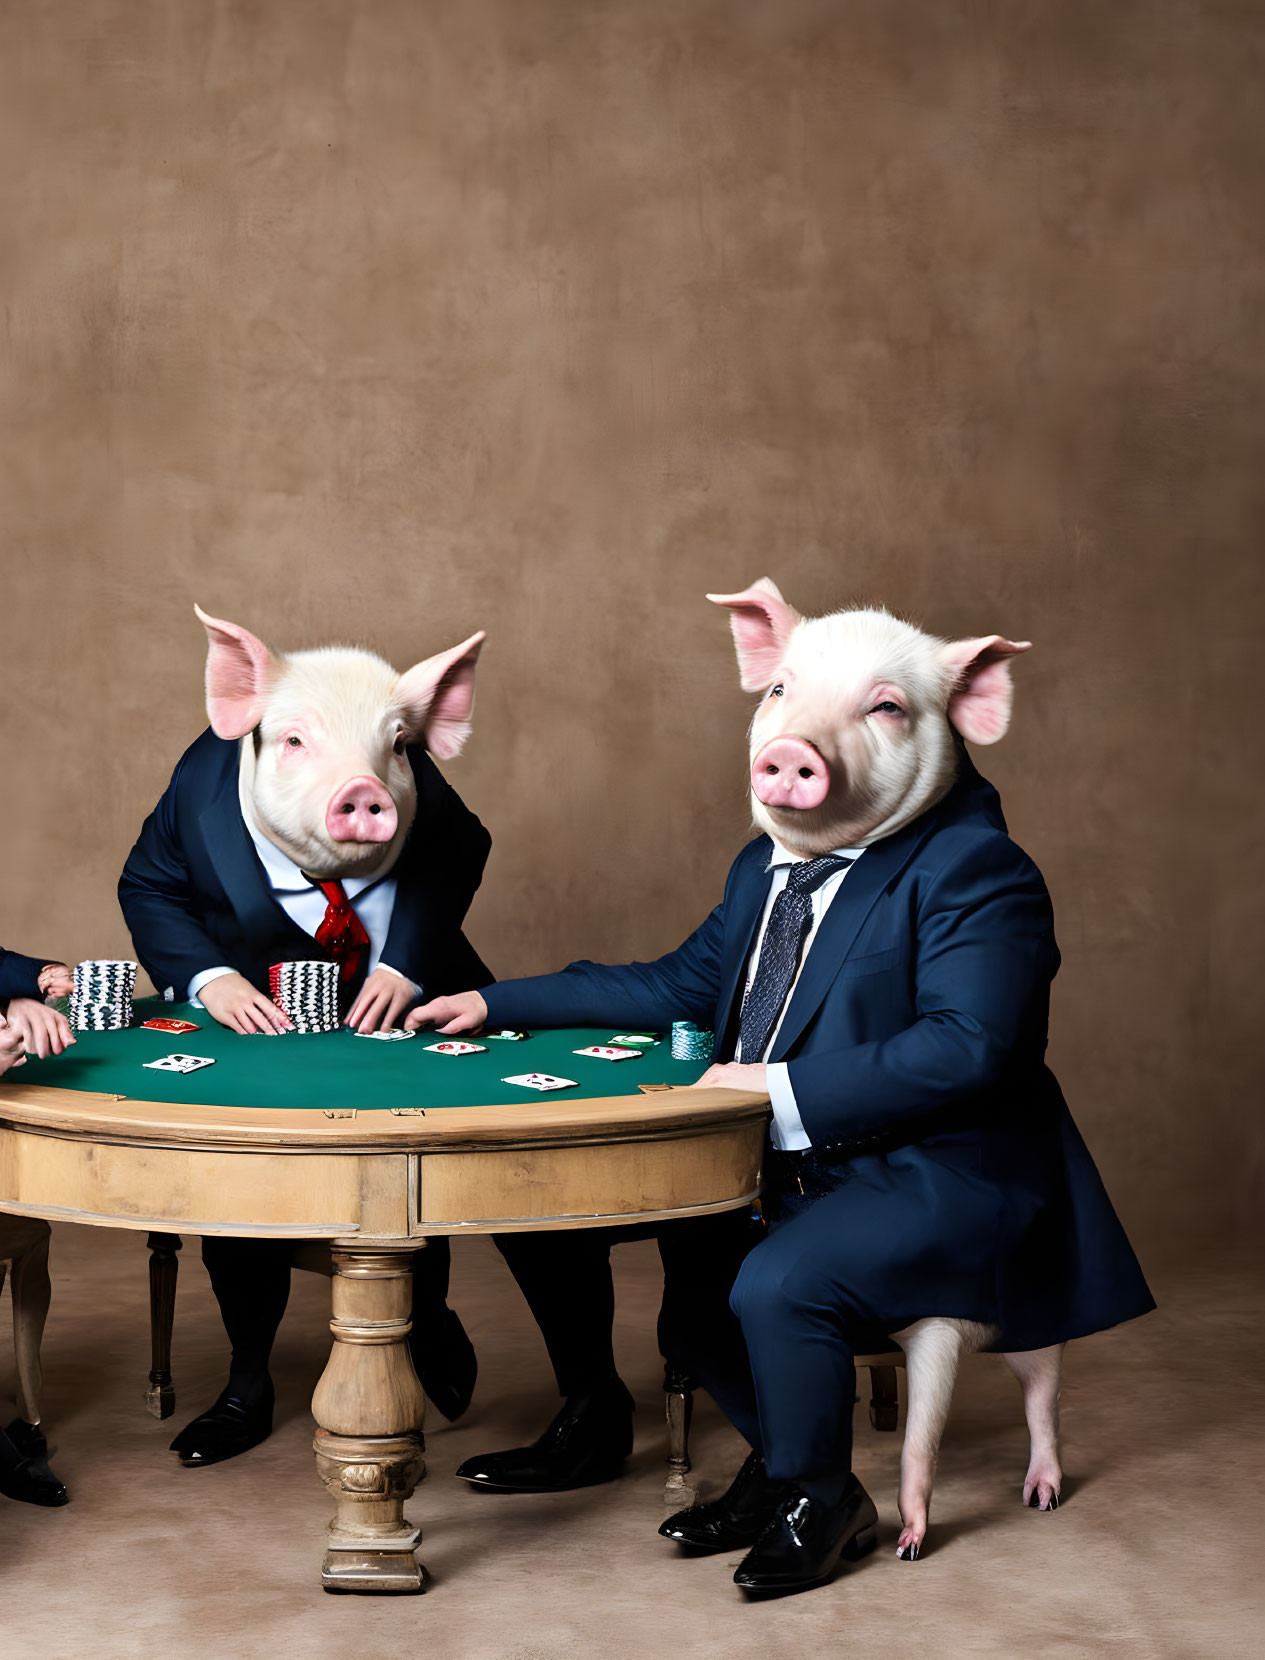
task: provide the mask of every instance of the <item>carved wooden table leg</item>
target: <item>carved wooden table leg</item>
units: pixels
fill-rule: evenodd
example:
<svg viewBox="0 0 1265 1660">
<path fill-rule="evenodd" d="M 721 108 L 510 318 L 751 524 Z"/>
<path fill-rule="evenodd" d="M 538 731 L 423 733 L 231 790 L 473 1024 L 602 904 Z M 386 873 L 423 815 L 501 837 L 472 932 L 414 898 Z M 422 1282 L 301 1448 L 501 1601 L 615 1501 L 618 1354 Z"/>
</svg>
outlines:
<svg viewBox="0 0 1265 1660">
<path fill-rule="evenodd" d="M 416 1241 L 332 1248 L 332 1352 L 313 1396 L 312 1410 L 318 1426 L 314 1442 L 318 1473 L 335 1502 L 321 1582 L 328 1591 L 421 1592 L 426 1576 L 414 1553 L 422 1534 L 404 1518 L 403 1507 L 424 1472 L 422 1429 L 424 1401 L 406 1341 L 411 1325 L 412 1262 Z"/>
<path fill-rule="evenodd" d="M 148 1235 L 151 1333 L 151 1369 L 145 1398 L 147 1410 L 161 1421 L 172 1415 L 175 1407 L 175 1393 L 171 1370 L 171 1351 L 178 1272 L 178 1253 L 184 1243 L 178 1235 L 152 1232 Z"/>
</svg>

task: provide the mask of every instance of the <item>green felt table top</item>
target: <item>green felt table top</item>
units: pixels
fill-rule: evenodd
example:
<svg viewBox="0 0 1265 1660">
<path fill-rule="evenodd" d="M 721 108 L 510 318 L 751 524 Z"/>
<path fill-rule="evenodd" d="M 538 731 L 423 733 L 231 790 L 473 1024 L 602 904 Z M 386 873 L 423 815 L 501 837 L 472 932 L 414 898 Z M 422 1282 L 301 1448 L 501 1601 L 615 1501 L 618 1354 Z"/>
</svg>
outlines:
<svg viewBox="0 0 1265 1660">
<path fill-rule="evenodd" d="M 560 1029 L 535 1031 L 525 1042 L 487 1041 L 487 1052 L 458 1056 L 433 1053 L 425 1045 L 443 1040 L 438 1034 L 420 1033 L 403 1042 L 383 1042 L 360 1037 L 345 1029 L 333 1033 L 242 1036 L 216 1024 L 205 1010 L 150 999 L 135 1002 L 132 1028 L 114 1032 L 77 1032 L 75 1047 L 42 1061 L 32 1058 L 10 1076 L 15 1082 L 104 1093 L 153 1102 L 246 1108 L 365 1109 L 433 1108 L 520 1104 L 636 1094 L 639 1083 L 690 1084 L 703 1074 L 707 1063 L 673 1061 L 667 1038 L 634 1059 L 612 1062 L 573 1054 L 578 1047 L 609 1043 L 616 1029 Z M 575 1080 L 577 1088 L 545 1094 L 501 1081 L 508 1075 L 540 1071 Z M 214 1058 L 215 1065 L 184 1075 L 147 1069 L 143 1063 L 175 1052 Z M 195 1021 L 200 1029 L 183 1035 L 143 1029 L 140 1022 L 159 1016 Z"/>
</svg>

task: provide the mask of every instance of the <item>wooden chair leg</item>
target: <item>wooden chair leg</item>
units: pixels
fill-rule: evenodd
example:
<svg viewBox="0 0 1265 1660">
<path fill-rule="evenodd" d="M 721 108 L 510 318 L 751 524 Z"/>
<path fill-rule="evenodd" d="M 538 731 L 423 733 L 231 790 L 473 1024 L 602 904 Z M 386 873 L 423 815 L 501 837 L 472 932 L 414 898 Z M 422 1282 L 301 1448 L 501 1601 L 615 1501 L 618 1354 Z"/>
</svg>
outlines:
<svg viewBox="0 0 1265 1660">
<path fill-rule="evenodd" d="M 151 1368 L 145 1402 L 150 1414 L 161 1420 L 173 1415 L 175 1407 L 175 1391 L 170 1367 L 178 1270 L 178 1253 L 184 1243 L 180 1237 L 172 1234 L 153 1232 L 148 1235 L 151 1333 Z"/>
<path fill-rule="evenodd" d="M 665 1504 L 674 1509 L 686 1508 L 697 1501 L 697 1489 L 685 1479 L 691 1470 L 688 1441 L 692 1417 L 694 1380 L 670 1364 L 665 1366 L 664 1384 L 668 1441 L 668 1475 L 665 1487 Z"/>
<path fill-rule="evenodd" d="M 895 1431 L 898 1426 L 898 1396 L 896 1368 L 891 1366 L 874 1366 L 870 1368 L 871 1387 L 870 1420 L 873 1427 L 880 1431 Z"/>
<path fill-rule="evenodd" d="M 46 1227 L 41 1236 L 11 1259 L 10 1278 L 13 1313 L 18 1415 L 28 1423 L 38 1424 L 41 1418 L 42 1400 L 42 1375 L 41 1344 L 50 1303 L 51 1291 L 48 1263 L 50 1233 Z"/>
</svg>

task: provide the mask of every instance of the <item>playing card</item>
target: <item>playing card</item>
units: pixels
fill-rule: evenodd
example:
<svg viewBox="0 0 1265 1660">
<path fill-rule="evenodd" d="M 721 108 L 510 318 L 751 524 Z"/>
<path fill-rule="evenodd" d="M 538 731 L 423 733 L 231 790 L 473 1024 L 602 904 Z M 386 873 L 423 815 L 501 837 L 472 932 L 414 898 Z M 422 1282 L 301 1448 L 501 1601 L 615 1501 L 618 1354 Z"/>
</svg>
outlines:
<svg viewBox="0 0 1265 1660">
<path fill-rule="evenodd" d="M 451 1055 L 461 1055 L 486 1051 L 486 1046 L 465 1041 L 447 1040 L 424 1046 L 427 1051 Z"/>
<path fill-rule="evenodd" d="M 213 1058 L 181 1054 L 170 1054 L 157 1060 L 141 1064 L 150 1069 L 183 1074 L 196 1071 L 216 1063 Z"/>
<path fill-rule="evenodd" d="M 613 1046 L 593 1045 L 572 1051 L 578 1055 L 603 1059 L 609 1061 L 618 1061 L 640 1057 L 643 1051 L 633 1048 Z"/>
<path fill-rule="evenodd" d="M 143 1022 L 142 1029 L 151 1029 L 170 1034 L 182 1034 L 201 1029 L 197 1024 L 186 1021 L 172 1018 L 159 1017 Z"/>
<path fill-rule="evenodd" d="M 577 1087 L 576 1081 L 536 1072 L 503 1078 L 503 1082 L 544 1092 L 573 1087 Z"/>
<path fill-rule="evenodd" d="M 392 1029 L 384 1031 L 357 1031 L 354 1035 L 364 1038 L 375 1039 L 381 1041 L 400 1041 L 414 1037 L 417 1033 L 400 1029 Z"/>
</svg>

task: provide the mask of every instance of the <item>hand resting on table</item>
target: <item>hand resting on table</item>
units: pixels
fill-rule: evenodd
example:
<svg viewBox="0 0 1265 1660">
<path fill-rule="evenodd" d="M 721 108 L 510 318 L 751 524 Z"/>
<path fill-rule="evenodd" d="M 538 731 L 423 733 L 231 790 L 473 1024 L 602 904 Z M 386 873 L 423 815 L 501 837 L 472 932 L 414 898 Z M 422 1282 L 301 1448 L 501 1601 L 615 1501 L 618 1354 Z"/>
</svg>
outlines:
<svg viewBox="0 0 1265 1660">
<path fill-rule="evenodd" d="M 477 1030 L 487 1021 L 487 1005 L 479 993 L 472 991 L 449 996 L 443 996 L 420 1005 L 409 1013 L 404 1023 L 406 1030 L 416 1030 L 423 1027 L 432 1028 L 446 1035 Z"/>
</svg>

